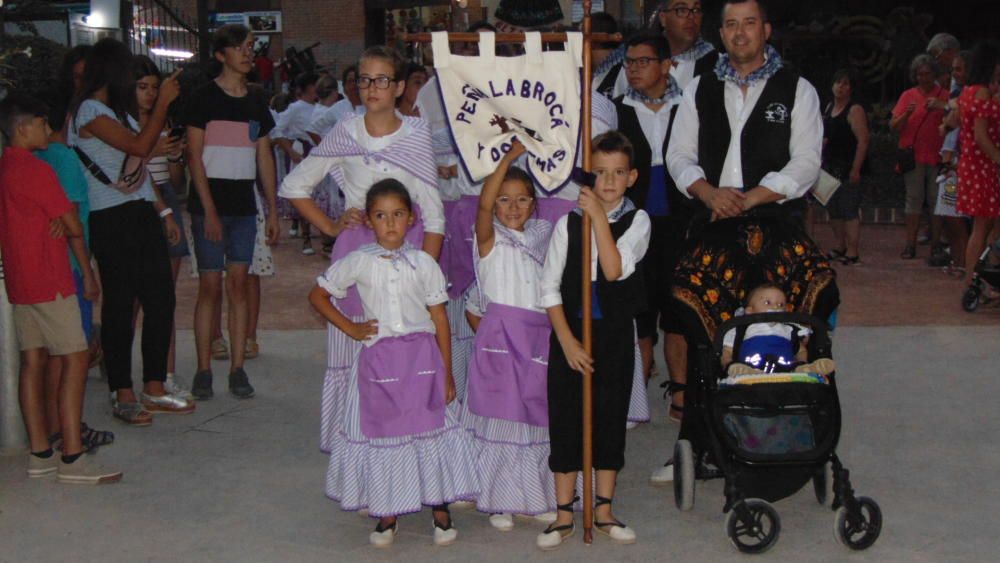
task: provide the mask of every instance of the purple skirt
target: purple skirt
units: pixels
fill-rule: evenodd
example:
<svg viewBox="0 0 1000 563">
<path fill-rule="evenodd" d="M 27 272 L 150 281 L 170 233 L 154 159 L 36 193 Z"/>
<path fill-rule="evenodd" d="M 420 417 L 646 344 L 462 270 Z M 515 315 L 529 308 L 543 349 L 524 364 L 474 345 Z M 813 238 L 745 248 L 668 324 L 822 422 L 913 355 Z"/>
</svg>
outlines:
<svg viewBox="0 0 1000 563">
<path fill-rule="evenodd" d="M 544 427 L 548 427 L 547 388 L 547 366 L 551 325 L 546 314 L 516 307 L 490 303 L 476 334 L 473 357 L 469 369 L 468 394 L 469 408 L 476 415 Z"/>
</svg>

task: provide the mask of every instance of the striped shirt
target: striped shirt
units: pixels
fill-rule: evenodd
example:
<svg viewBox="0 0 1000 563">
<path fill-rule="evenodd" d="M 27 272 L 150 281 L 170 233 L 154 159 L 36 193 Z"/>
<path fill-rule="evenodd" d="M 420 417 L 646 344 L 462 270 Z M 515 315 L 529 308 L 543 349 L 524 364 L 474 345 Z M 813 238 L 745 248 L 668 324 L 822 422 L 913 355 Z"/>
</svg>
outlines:
<svg viewBox="0 0 1000 563">
<path fill-rule="evenodd" d="M 126 157 L 124 152 L 95 137 L 84 138 L 79 135 L 80 130 L 100 116 L 104 116 L 116 121 L 120 121 L 111 108 L 94 99 L 88 99 L 81 104 L 68 131 L 68 145 L 77 147 L 100 168 L 111 181 L 116 181 L 120 174 L 122 164 Z M 154 202 L 155 197 L 148 175 L 139 190 L 130 194 L 125 194 L 114 188 L 105 184 L 88 172 L 85 175 L 89 188 L 88 193 L 91 212 L 115 207 L 133 201 L 144 200 Z M 127 116 L 128 123 L 133 131 L 139 131 L 139 125 L 131 116 Z"/>
<path fill-rule="evenodd" d="M 186 126 L 204 130 L 204 145 L 201 156 L 204 164 L 211 197 L 219 216 L 247 216 L 256 215 L 256 207 L 253 192 L 257 171 L 256 158 L 256 144 L 258 140 L 267 136 L 275 125 L 263 94 L 253 89 L 240 98 L 227 95 L 216 82 L 212 81 L 202 87 L 193 94 L 185 120 Z M 204 214 L 204 207 L 200 197 L 190 197 L 189 202 L 189 212 L 199 215 Z"/>
</svg>

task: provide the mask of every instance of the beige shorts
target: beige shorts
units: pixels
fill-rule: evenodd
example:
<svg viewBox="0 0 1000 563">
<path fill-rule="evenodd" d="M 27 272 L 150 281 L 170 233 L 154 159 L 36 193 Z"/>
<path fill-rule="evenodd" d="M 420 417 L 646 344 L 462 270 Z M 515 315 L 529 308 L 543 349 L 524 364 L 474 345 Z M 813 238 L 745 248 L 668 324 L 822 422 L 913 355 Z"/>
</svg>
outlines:
<svg viewBox="0 0 1000 563">
<path fill-rule="evenodd" d="M 16 334 L 22 351 L 43 348 L 51 355 L 56 356 L 66 355 L 87 350 L 88 344 L 82 329 L 80 311 L 76 296 L 61 297 L 57 295 L 53 301 L 28 305 L 13 305 L 13 315 Z"/>
</svg>

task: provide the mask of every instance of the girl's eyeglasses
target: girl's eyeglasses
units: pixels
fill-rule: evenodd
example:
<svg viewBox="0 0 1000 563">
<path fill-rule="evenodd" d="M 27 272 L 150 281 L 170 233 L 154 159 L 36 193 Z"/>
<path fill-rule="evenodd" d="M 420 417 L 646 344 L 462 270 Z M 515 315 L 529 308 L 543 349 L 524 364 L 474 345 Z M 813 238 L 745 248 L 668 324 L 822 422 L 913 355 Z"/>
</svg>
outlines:
<svg viewBox="0 0 1000 563">
<path fill-rule="evenodd" d="M 357 84 L 359 89 L 367 89 L 372 85 L 374 85 L 376 89 L 387 89 L 395 79 L 387 76 L 370 77 L 366 76 L 362 76 L 357 79 Z"/>
</svg>

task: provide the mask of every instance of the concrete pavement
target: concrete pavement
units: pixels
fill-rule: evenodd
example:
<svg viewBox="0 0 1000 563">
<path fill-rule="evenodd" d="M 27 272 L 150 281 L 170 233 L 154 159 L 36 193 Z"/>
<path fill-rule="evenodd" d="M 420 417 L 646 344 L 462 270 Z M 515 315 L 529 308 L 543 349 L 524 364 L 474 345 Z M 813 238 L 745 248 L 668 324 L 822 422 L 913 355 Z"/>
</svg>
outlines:
<svg viewBox="0 0 1000 563">
<path fill-rule="evenodd" d="M 520 519 L 511 533 L 492 530 L 485 516 L 472 510 L 455 510 L 454 518 L 461 535 L 457 544 L 446 549 L 432 546 L 429 511 L 401 519 L 401 532 L 392 548 L 378 551 L 366 542 L 374 521 L 341 510 L 323 494 L 327 457 L 318 452 L 319 400 L 325 357 L 325 333 L 311 329 L 263 332 L 262 355 L 247 366 L 258 397 L 241 403 L 226 394 L 224 377 L 216 376 L 216 397 L 188 416 L 159 415 L 151 428 L 127 428 L 111 418 L 104 381 L 90 381 L 85 419 L 93 426 L 116 431 L 117 443 L 100 450 L 97 457 L 126 471 L 121 484 L 99 487 L 72 487 L 24 477 L 25 453 L 0 456 L 0 561 L 470 561 L 646 561 L 743 559 L 730 545 L 723 530 L 721 481 L 698 485 L 694 511 L 682 514 L 674 508 L 671 488 L 655 488 L 646 481 L 651 470 L 666 459 L 679 427 L 666 422 L 656 383 L 649 386 L 655 421 L 630 432 L 627 461 L 616 500 L 616 513 L 638 532 L 636 545 L 616 546 L 599 534 L 588 548 L 578 534 L 558 551 L 544 554 L 533 546 L 540 524 Z M 995 359 L 1000 355 L 1000 327 L 917 327 L 847 327 L 839 330 L 835 339 L 845 423 L 839 450 L 859 494 L 873 496 L 882 506 L 885 530 L 875 547 L 862 554 L 851 553 L 833 539 L 833 513 L 817 505 L 809 488 L 775 505 L 783 521 L 778 545 L 760 559 L 807 561 L 993 561 L 998 547 L 994 508 L 1000 504 L 1000 488 L 992 478 L 1000 471 L 1000 451 L 996 447 L 1000 424 L 994 402 L 1000 391 Z M 181 331 L 178 344 L 180 366 L 193 366 L 191 332 Z M 217 373 L 226 373 L 225 363 L 216 362 Z"/>
</svg>

